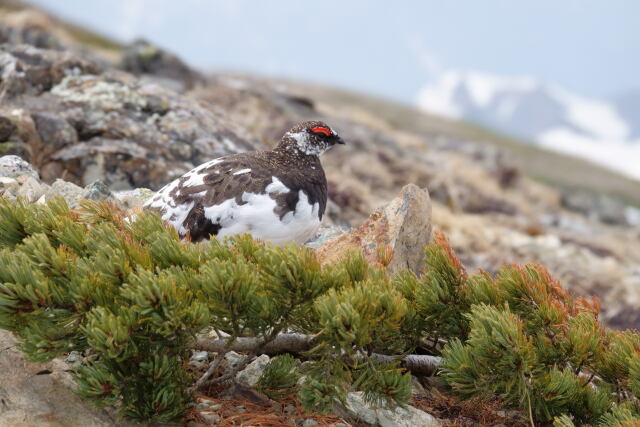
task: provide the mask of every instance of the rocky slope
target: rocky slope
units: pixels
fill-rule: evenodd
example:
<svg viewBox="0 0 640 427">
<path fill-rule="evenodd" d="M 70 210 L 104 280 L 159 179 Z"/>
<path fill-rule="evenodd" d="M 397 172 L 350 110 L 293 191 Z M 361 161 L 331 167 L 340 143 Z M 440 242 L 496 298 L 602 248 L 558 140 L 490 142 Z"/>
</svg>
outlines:
<svg viewBox="0 0 640 427">
<path fill-rule="evenodd" d="M 504 263 L 541 262 L 574 293 L 601 297 L 604 321 L 613 327 L 640 327 L 640 212 L 605 194 L 574 190 L 569 179 L 562 188 L 548 183 L 558 181 L 543 174 L 532 180 L 518 147 L 497 143 L 492 134 L 468 132 L 466 125 L 447 122 L 404 108 L 327 88 L 239 75 L 203 75 L 157 47 L 140 42 L 126 48 L 89 38 L 35 10 L 4 6 L 0 8 L 0 86 L 0 156 L 0 196 L 40 202 L 59 193 L 74 205 L 81 198 L 114 200 L 126 209 L 136 206 L 155 189 L 198 164 L 223 154 L 269 147 L 294 123 L 309 118 L 325 120 L 341 132 L 348 145 L 328 153 L 323 160 L 329 181 L 330 200 L 325 224 L 314 244 L 328 260 L 341 248 L 375 242 L 368 255 L 377 256 L 378 247 L 394 249 L 392 265 L 419 268 L 419 248 L 429 236 L 429 227 L 444 230 L 465 266 L 494 273 Z M 626 200 L 640 200 L 640 189 L 622 180 Z M 388 205 L 408 183 L 402 198 Z M 609 176 L 594 167 L 592 176 Z M 418 188 L 428 188 L 431 201 Z M 590 167 L 581 163 L 582 172 Z"/>
</svg>

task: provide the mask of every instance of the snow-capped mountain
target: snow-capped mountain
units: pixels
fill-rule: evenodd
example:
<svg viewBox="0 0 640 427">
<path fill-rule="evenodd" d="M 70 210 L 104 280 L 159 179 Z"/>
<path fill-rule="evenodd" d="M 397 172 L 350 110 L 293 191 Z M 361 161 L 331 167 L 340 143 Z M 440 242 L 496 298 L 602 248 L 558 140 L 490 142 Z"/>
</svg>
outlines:
<svg viewBox="0 0 640 427">
<path fill-rule="evenodd" d="M 543 83 L 532 77 L 501 77 L 478 72 L 447 71 L 435 81 L 425 86 L 419 93 L 418 104 L 425 111 L 475 123 L 560 151 L 586 158 L 640 180 L 640 93 L 628 93 L 609 102 L 582 97 L 556 86 Z"/>
</svg>

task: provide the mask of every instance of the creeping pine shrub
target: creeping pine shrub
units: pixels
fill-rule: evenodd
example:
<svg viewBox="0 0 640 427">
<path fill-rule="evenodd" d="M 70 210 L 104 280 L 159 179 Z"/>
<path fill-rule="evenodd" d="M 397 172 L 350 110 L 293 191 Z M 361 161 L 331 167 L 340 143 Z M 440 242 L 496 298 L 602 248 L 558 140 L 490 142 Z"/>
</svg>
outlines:
<svg viewBox="0 0 640 427">
<path fill-rule="evenodd" d="M 415 344 L 400 333 L 407 305 L 382 270 L 369 266 L 361 254 L 348 255 L 342 263 L 322 268 L 313 250 L 298 246 L 279 247 L 257 242 L 248 235 L 196 244 L 185 242 L 154 213 L 142 212 L 129 221 L 114 207 L 104 203 L 85 202 L 80 210 L 72 211 L 60 197 L 39 206 L 0 200 L 0 327 L 13 332 L 26 356 L 33 361 L 46 361 L 72 350 L 85 352 L 85 363 L 73 373 L 79 394 L 99 406 L 116 405 L 125 418 L 160 421 L 179 420 L 193 400 L 187 389 L 195 383 L 187 367 L 195 335 L 208 326 L 230 335 L 230 344 L 238 337 L 253 336 L 266 343 L 285 330 L 317 335 L 317 346 L 310 356 L 312 362 L 303 385 L 297 387 L 298 373 L 291 369 L 291 356 L 276 357 L 259 386 L 274 397 L 284 391 L 298 391 L 308 408 L 329 409 L 335 399 L 343 399 L 349 390 L 363 390 L 369 398 L 403 405 L 409 398 L 410 376 L 395 364 L 380 365 L 369 360 L 371 352 L 410 351 Z M 397 338 L 396 345 L 389 347 L 385 340 Z"/>
<path fill-rule="evenodd" d="M 618 425 L 640 423 L 640 334 L 634 331 L 615 331 L 604 328 L 598 320 L 598 301 L 573 297 L 539 265 L 506 266 L 494 277 L 482 272 L 469 276 L 442 235 L 437 233 L 426 249 L 425 270 L 419 275 L 404 271 L 390 278 L 380 266 L 370 265 L 360 253 L 347 253 L 339 264 L 321 266 L 313 250 L 295 246 L 277 247 L 242 236 L 196 244 L 185 242 L 154 213 L 144 212 L 129 221 L 116 208 L 104 203 L 87 202 L 74 212 L 59 198 L 39 206 L 0 200 L 0 328 L 12 331 L 29 360 L 46 361 L 75 349 L 88 356 L 74 374 L 78 393 L 99 406 L 116 405 L 124 417 L 148 421 L 180 420 L 193 399 L 189 390 L 195 381 L 187 365 L 196 334 L 208 327 L 230 335 L 229 346 L 239 337 L 251 336 L 266 344 L 284 331 L 313 335 L 313 349 L 303 355 L 308 361 L 301 372 L 293 356 L 286 354 L 273 358 L 255 387 L 274 398 L 295 392 L 308 410 L 327 411 L 351 391 L 363 391 L 367 402 L 402 406 L 410 400 L 411 375 L 397 363 L 382 363 L 377 355 L 402 355 L 417 352 L 443 356 L 439 374 L 450 391 L 464 398 L 478 396 L 499 397 L 505 404 L 526 411 L 534 423 Z"/>
</svg>

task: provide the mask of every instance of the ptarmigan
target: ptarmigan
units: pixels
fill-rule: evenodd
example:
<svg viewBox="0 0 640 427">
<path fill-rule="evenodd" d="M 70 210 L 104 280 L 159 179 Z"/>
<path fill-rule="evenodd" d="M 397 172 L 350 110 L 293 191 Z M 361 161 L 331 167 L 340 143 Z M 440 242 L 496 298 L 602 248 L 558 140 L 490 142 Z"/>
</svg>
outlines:
<svg viewBox="0 0 640 427">
<path fill-rule="evenodd" d="M 292 241 L 302 243 L 313 237 L 320 224 L 327 203 L 327 181 L 319 159 L 320 155 L 335 144 L 344 144 L 343 140 L 325 123 L 318 121 L 300 123 L 285 134 L 274 150 L 229 155 L 212 160 L 197 167 L 162 188 L 145 204 L 144 208 L 160 212 L 163 220 L 175 227 L 181 237 L 189 236 L 192 242 L 207 239 L 212 235 L 221 237 L 239 233 L 249 233 L 258 238 L 280 244 Z"/>
</svg>

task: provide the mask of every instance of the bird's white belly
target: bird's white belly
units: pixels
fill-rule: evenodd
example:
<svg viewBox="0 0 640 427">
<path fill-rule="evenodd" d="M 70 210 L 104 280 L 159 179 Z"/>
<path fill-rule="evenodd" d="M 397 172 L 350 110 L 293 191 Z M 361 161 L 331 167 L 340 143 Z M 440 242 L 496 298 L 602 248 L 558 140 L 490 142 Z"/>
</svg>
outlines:
<svg viewBox="0 0 640 427">
<path fill-rule="evenodd" d="M 319 203 L 310 204 L 306 194 L 301 189 L 298 194 L 299 198 L 294 211 L 287 212 L 281 219 L 279 215 L 275 213 L 276 201 L 268 194 L 257 194 L 245 192 L 242 196 L 243 204 L 237 203 L 235 199 L 230 199 L 220 204 L 204 208 L 204 214 L 208 219 L 219 224 L 221 228 L 218 233 L 218 237 L 222 237 L 242 233 L 250 233 L 256 238 L 270 241 L 277 244 L 283 244 L 289 242 L 304 243 L 312 237 L 320 226 L 319 212 Z"/>
</svg>

